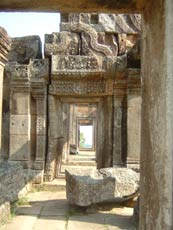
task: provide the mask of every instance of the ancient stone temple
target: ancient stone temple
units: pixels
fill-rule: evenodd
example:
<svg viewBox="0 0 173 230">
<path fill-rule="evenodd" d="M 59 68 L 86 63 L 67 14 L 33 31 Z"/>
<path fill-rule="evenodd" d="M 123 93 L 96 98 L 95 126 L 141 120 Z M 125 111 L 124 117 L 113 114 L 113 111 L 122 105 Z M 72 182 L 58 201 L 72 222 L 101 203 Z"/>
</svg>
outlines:
<svg viewBox="0 0 173 230">
<path fill-rule="evenodd" d="M 71 160 L 70 156 L 72 149 L 81 150 L 79 132 L 80 126 L 89 125 L 93 127 L 93 141 L 91 150 L 95 152 L 97 168 L 125 166 L 139 169 L 140 142 L 141 96 L 140 61 L 140 15 L 130 15 L 72 13 L 68 14 L 61 14 L 60 32 L 45 36 L 44 59 L 41 53 L 41 43 L 38 36 L 31 36 L 23 38 L 13 38 L 9 61 L 5 68 L 3 114 L 3 130 L 1 154 L 1 160 L 18 161 L 26 170 L 29 179 L 38 183 L 44 180 L 51 180 L 58 176 L 62 162 Z"/>
</svg>

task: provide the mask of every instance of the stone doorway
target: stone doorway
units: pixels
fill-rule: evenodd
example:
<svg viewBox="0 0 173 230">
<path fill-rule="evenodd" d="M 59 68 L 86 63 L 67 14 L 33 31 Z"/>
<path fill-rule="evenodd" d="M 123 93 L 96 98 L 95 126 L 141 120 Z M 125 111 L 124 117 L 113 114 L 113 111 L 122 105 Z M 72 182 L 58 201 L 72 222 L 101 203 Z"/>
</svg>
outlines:
<svg viewBox="0 0 173 230">
<path fill-rule="evenodd" d="M 107 127 L 107 130 L 103 128 L 107 125 L 107 118 L 104 103 L 105 99 L 101 97 L 97 98 L 74 97 L 70 98 L 66 97 L 57 97 L 49 94 L 49 110 L 48 110 L 50 125 L 49 136 L 49 140 L 50 158 L 55 161 L 52 169 L 54 172 L 54 177 L 60 177 L 58 178 L 64 177 L 65 169 L 69 167 L 74 167 L 74 168 L 79 166 L 92 167 L 97 168 L 102 160 L 102 156 L 103 148 L 102 144 L 106 138 L 108 132 L 112 132 L 111 126 Z M 80 127 L 85 125 L 90 126 L 93 130 L 92 148 L 81 148 L 79 141 L 80 141 L 79 132 Z M 112 114 L 112 105 L 109 113 Z"/>
<path fill-rule="evenodd" d="M 97 110 L 98 106 L 97 103 L 81 103 L 81 98 L 77 98 L 75 103 L 66 102 L 62 103 L 63 112 L 62 120 L 63 118 L 63 128 L 62 132 L 63 132 L 64 143 L 62 151 L 62 159 L 60 168 L 56 175 L 58 177 L 62 177 L 65 173 L 65 169 L 70 168 L 82 167 L 83 168 L 93 167 L 96 168 L 96 148 L 98 136 L 98 133 L 96 129 L 96 124 L 98 119 L 97 117 L 98 115 Z M 84 125 L 90 126 L 94 129 L 92 134 L 94 135 L 92 141 L 92 147 L 90 148 L 80 146 L 80 127 L 84 127 Z M 83 139 L 84 142 L 84 136 Z"/>
<path fill-rule="evenodd" d="M 88 118 L 78 118 L 77 121 L 77 133 L 78 135 L 77 140 L 77 144 L 79 151 L 95 151 L 95 127 L 96 129 L 95 125 L 94 118 L 86 119 Z"/>
</svg>

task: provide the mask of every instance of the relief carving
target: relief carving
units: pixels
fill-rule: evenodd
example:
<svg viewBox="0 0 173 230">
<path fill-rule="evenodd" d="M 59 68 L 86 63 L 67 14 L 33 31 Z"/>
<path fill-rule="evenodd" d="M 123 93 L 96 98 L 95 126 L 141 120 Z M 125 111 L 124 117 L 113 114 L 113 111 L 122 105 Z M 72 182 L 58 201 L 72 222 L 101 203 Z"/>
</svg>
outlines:
<svg viewBox="0 0 173 230">
<path fill-rule="evenodd" d="M 29 66 L 27 65 L 22 65 L 15 63 L 8 63 L 5 67 L 5 71 L 8 77 L 9 76 L 12 82 L 13 81 L 24 81 L 29 80 L 30 71 L 29 70 Z"/>
<path fill-rule="evenodd" d="M 93 82 L 87 81 L 77 81 L 79 82 L 73 81 L 57 81 L 56 84 L 51 85 L 49 88 L 49 93 L 54 94 L 68 94 L 66 95 L 71 94 L 102 94 L 106 93 L 106 85 L 104 81 L 91 81 Z"/>
<path fill-rule="evenodd" d="M 36 124 L 37 128 L 36 126 L 37 134 L 38 135 L 40 135 L 44 133 L 44 119 L 43 115 L 41 115 L 37 114 L 37 126 Z"/>
<path fill-rule="evenodd" d="M 57 56 L 53 56 L 52 61 L 52 73 L 54 74 L 57 72 L 72 72 L 84 70 L 85 71 L 98 71 L 102 69 L 102 64 L 101 60 L 100 63 L 93 55 L 92 57 L 88 56 L 61 56 L 55 55 Z"/>
<path fill-rule="evenodd" d="M 113 52 L 112 52 L 111 48 L 106 45 L 98 43 L 98 34 L 96 30 L 90 25 L 89 25 L 81 22 L 79 23 L 69 24 L 69 27 L 72 32 L 83 32 L 87 34 L 89 36 L 90 40 L 90 45 L 93 50 L 101 53 L 105 56 L 113 56 Z"/>
<path fill-rule="evenodd" d="M 46 35 L 45 38 L 45 55 L 48 56 L 57 54 L 60 55 L 78 55 L 79 53 L 80 42 L 79 35 L 76 33 L 74 33 L 63 31 L 59 33 L 54 33 L 50 35 Z"/>
</svg>

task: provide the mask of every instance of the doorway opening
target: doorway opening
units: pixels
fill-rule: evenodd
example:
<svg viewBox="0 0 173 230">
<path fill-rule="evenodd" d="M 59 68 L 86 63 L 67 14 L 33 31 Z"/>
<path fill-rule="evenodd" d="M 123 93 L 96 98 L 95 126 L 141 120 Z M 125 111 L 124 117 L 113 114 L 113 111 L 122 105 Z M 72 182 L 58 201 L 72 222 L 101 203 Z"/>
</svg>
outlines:
<svg viewBox="0 0 173 230">
<path fill-rule="evenodd" d="M 62 160 L 60 170 L 57 174 L 57 178 L 63 176 L 65 172 L 65 169 L 74 168 L 79 168 L 83 169 L 90 168 L 96 168 L 96 155 L 97 147 L 98 133 L 97 129 L 98 103 L 91 103 L 86 100 L 81 99 L 77 98 L 75 103 L 70 101 L 62 102 L 62 122 L 63 126 L 62 131 L 62 136 L 64 136 L 64 143 L 62 153 Z"/>
<path fill-rule="evenodd" d="M 79 151 L 94 151 L 95 149 L 95 138 L 94 133 L 95 135 L 94 124 L 94 120 L 92 119 L 79 118 L 77 121 L 78 133 L 77 138 L 78 147 Z"/>
</svg>

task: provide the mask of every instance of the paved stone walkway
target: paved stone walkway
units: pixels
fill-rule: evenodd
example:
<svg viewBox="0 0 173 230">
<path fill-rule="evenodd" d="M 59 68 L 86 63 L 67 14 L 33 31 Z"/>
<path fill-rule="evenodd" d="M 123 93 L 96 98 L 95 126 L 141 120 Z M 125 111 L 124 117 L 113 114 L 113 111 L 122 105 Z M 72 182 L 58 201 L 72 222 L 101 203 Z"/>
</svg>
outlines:
<svg viewBox="0 0 173 230">
<path fill-rule="evenodd" d="M 68 203 L 65 196 L 65 191 L 53 192 L 48 192 L 46 191 L 42 192 L 29 193 L 27 196 L 29 204 L 21 206 L 17 208 L 17 215 L 6 225 L 0 229 L 7 230 L 70 230 L 121 230 L 130 230 L 134 229 L 131 218 L 133 210 L 132 208 L 128 208 L 116 207 L 109 204 L 100 205 L 96 205 L 86 210 L 77 207 L 71 206 Z"/>
</svg>

